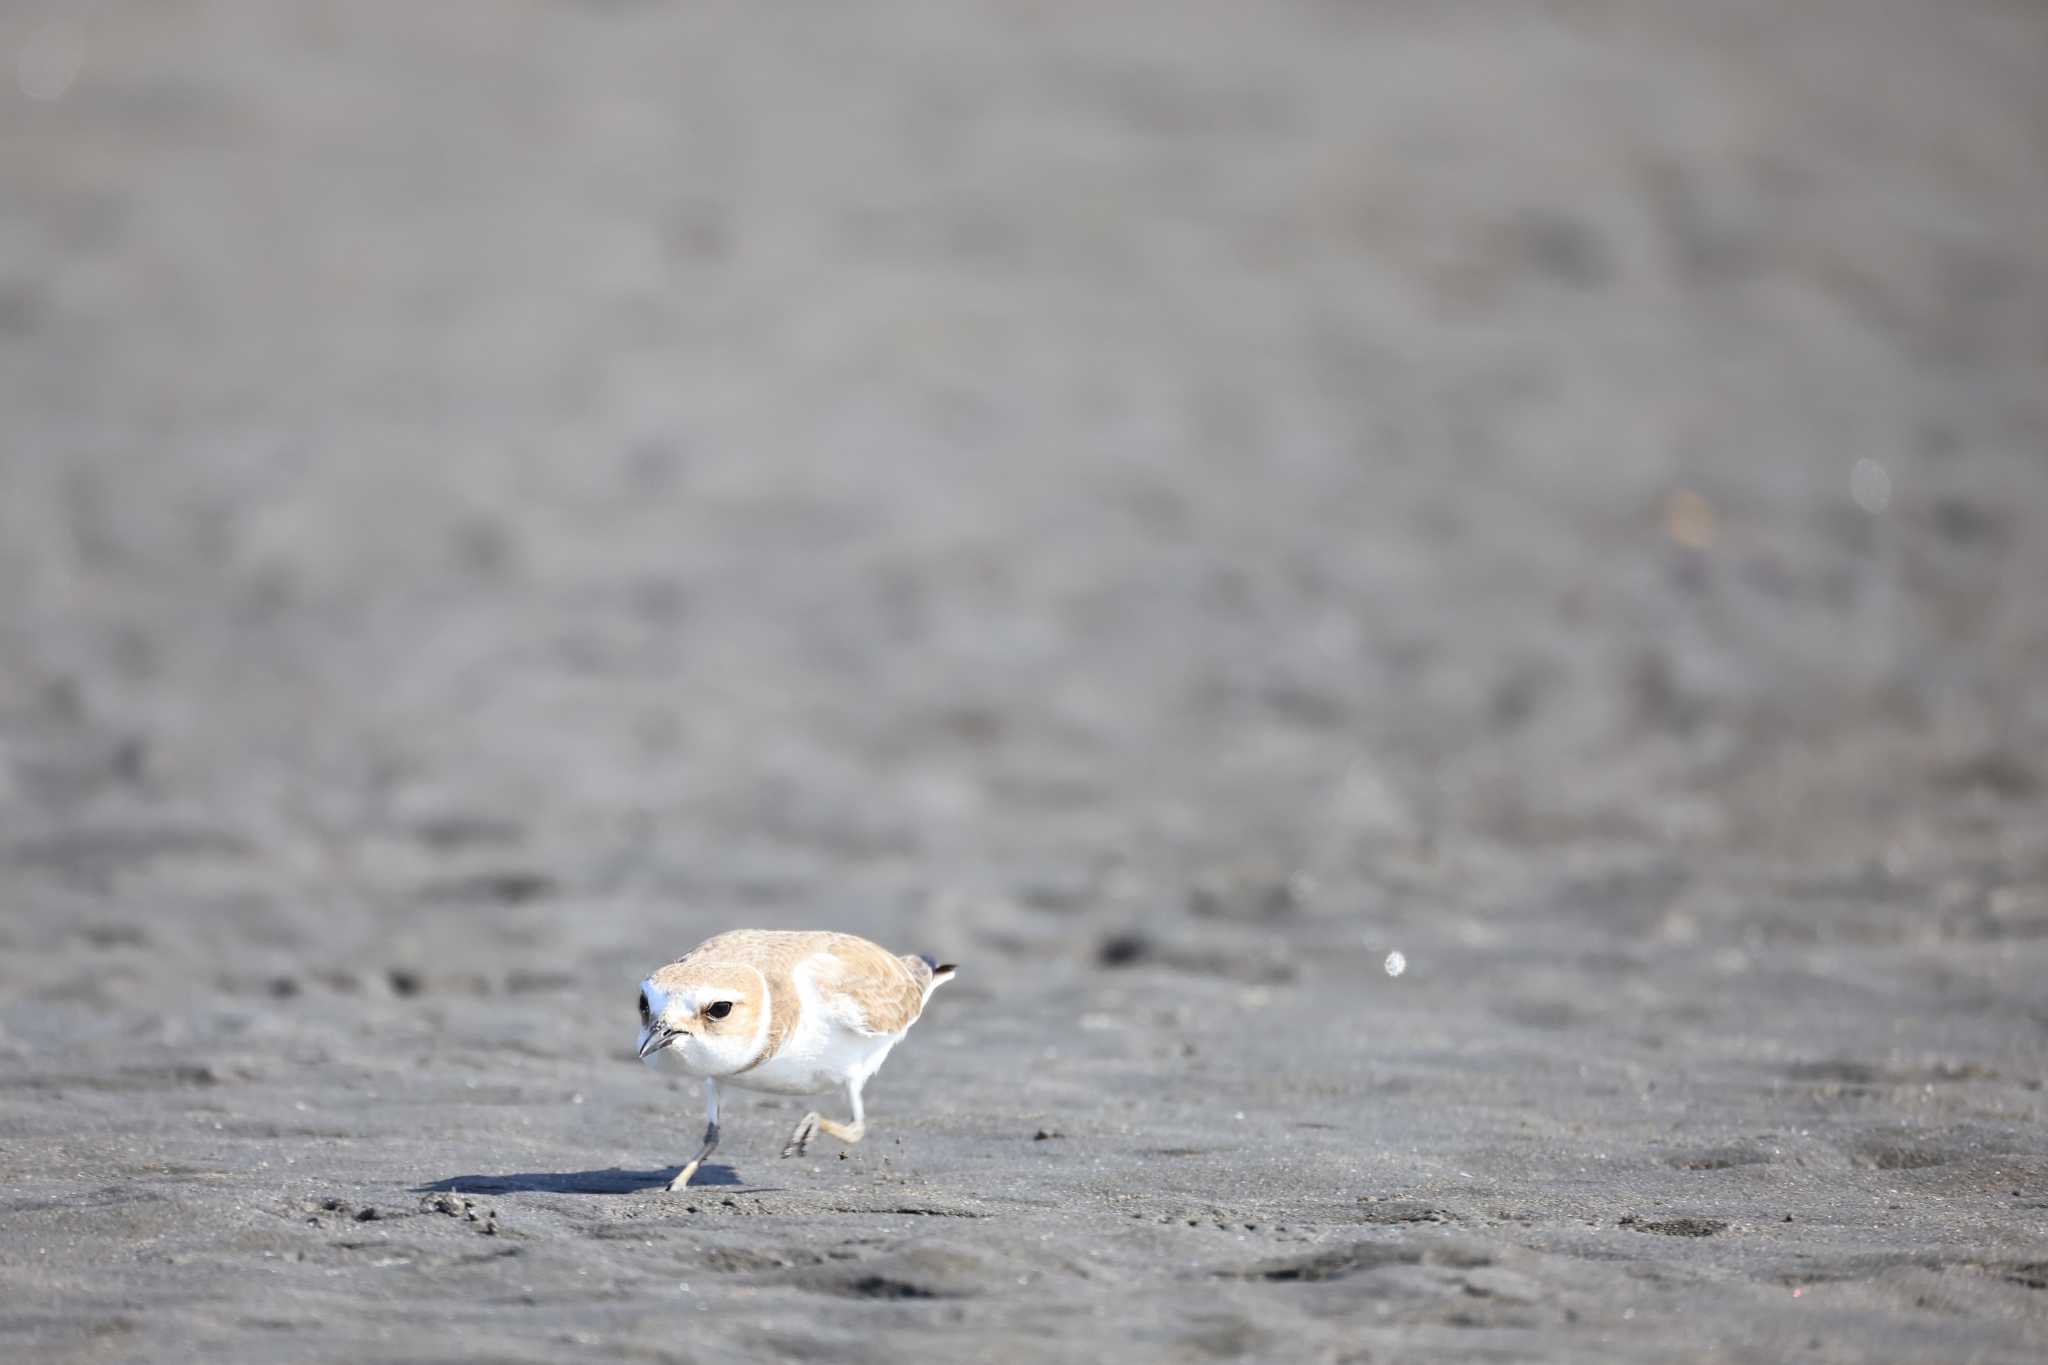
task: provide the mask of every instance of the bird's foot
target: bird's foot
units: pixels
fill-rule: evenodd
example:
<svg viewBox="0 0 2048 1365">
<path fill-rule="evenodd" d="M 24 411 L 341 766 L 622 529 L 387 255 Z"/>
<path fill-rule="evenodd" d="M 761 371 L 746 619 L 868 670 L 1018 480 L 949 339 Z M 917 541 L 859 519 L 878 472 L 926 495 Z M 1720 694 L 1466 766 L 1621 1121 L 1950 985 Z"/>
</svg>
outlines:
<svg viewBox="0 0 2048 1365">
<path fill-rule="evenodd" d="M 782 1153 L 782 1157 L 800 1156 L 805 1152 L 809 1143 L 819 1130 L 821 1115 L 814 1111 L 807 1114 L 799 1121 Z"/>
</svg>

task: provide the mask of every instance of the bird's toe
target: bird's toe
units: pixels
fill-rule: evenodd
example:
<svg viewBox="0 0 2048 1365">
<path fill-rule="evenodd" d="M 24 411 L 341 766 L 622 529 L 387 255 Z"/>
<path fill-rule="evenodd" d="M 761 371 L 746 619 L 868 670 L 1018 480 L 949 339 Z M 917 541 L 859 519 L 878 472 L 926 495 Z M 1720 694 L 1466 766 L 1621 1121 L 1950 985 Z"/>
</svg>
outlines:
<svg viewBox="0 0 2048 1365">
<path fill-rule="evenodd" d="M 805 1116 L 798 1124 L 782 1153 L 785 1158 L 802 1155 L 817 1130 L 819 1116 L 814 1112 Z"/>
</svg>

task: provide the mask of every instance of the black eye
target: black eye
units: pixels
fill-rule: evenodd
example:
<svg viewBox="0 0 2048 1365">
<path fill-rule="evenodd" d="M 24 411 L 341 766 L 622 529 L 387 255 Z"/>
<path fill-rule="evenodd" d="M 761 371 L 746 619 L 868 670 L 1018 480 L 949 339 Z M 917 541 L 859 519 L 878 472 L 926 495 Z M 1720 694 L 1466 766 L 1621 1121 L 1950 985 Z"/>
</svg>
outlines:
<svg viewBox="0 0 2048 1365">
<path fill-rule="evenodd" d="M 717 1001 L 708 1006 L 705 1011 L 707 1017 L 714 1019 L 721 1019 L 730 1014 L 734 1003 L 730 1001 Z"/>
<path fill-rule="evenodd" d="M 644 1024 L 650 1017 L 649 1003 L 643 991 L 639 996 L 638 1003 L 639 1012 Z"/>
</svg>

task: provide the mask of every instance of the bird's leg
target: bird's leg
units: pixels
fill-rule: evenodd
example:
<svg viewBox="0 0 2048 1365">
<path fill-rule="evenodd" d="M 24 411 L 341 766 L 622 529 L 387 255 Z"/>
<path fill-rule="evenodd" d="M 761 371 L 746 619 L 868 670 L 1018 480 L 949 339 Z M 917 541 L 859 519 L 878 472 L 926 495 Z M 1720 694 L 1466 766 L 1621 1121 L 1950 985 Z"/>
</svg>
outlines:
<svg viewBox="0 0 2048 1365">
<path fill-rule="evenodd" d="M 859 1143 L 864 1134 L 864 1110 L 861 1093 L 865 1077 L 848 1082 L 847 1094 L 853 1114 L 852 1123 L 842 1124 L 825 1118 L 815 1111 L 808 1113 L 800 1120 L 783 1152 L 784 1157 L 803 1154 L 812 1138 L 821 1131 L 849 1144 Z"/>
<path fill-rule="evenodd" d="M 717 1146 L 719 1137 L 718 1118 L 718 1092 L 715 1078 L 706 1078 L 707 1126 L 700 1151 L 684 1165 L 668 1186 L 669 1191 L 677 1191 L 686 1187 L 699 1169 L 703 1161 L 711 1155 Z"/>
</svg>

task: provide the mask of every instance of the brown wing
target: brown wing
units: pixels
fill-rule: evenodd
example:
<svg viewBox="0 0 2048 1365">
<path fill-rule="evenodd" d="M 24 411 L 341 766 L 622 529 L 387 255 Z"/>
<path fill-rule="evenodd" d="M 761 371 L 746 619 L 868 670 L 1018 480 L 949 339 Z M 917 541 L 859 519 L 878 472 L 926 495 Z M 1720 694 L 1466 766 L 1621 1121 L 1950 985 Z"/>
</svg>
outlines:
<svg viewBox="0 0 2048 1365">
<path fill-rule="evenodd" d="M 901 1033 L 920 1016 L 930 972 L 926 967 L 922 979 L 906 960 L 865 939 L 843 934 L 823 934 L 815 956 L 808 959 L 810 975 L 825 1003 L 843 1025 L 861 1033 Z"/>
<path fill-rule="evenodd" d="M 928 997 L 935 972 L 934 962 L 918 955 L 899 955 L 898 959 L 910 973 L 919 988 L 921 997 Z"/>
</svg>

